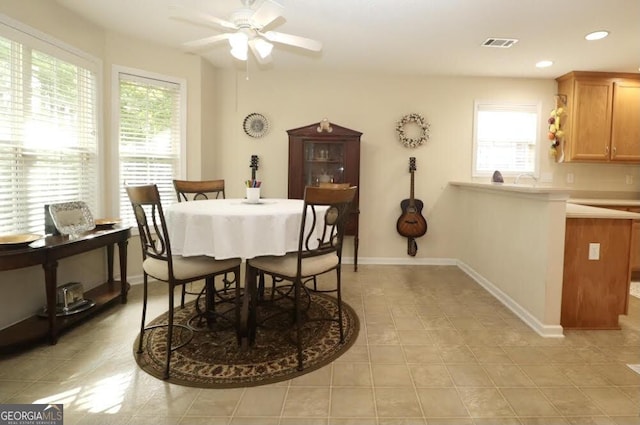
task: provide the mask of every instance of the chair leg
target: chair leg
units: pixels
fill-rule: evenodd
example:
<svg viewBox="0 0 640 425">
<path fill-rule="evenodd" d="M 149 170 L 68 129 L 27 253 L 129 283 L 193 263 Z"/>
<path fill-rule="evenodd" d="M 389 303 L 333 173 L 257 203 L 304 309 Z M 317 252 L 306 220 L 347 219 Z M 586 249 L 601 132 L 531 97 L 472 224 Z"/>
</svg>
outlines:
<svg viewBox="0 0 640 425">
<path fill-rule="evenodd" d="M 148 288 L 148 277 L 146 273 L 143 273 L 143 303 L 141 323 L 140 331 L 138 348 L 137 353 L 139 354 L 143 352 L 142 348 L 144 333 L 147 306 Z"/>
<path fill-rule="evenodd" d="M 185 303 L 186 289 L 186 284 L 184 285 L 182 285 L 181 292 L 181 308 L 184 308 Z"/>
<path fill-rule="evenodd" d="M 172 352 L 173 329 L 174 309 L 174 285 L 169 284 L 169 301 L 168 324 L 167 332 L 166 355 L 166 364 L 163 379 L 168 379 L 170 370 L 170 363 Z"/>
<path fill-rule="evenodd" d="M 302 343 L 301 328 L 301 317 L 300 294 L 300 287 L 303 283 L 299 280 L 294 283 L 295 316 L 296 336 L 298 365 L 297 370 L 302 371 L 303 369 Z"/>
<path fill-rule="evenodd" d="M 340 336 L 340 344 L 344 343 L 344 333 L 342 315 L 342 310 L 341 287 L 341 270 L 339 266 L 336 270 L 337 276 L 337 294 L 338 312 L 338 316 Z"/>
</svg>

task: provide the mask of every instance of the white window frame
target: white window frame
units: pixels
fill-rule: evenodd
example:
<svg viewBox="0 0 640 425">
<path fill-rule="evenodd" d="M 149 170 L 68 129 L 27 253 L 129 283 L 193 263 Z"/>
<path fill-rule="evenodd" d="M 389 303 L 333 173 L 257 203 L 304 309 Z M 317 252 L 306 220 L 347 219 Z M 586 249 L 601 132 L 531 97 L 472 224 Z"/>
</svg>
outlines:
<svg viewBox="0 0 640 425">
<path fill-rule="evenodd" d="M 481 110 L 490 110 L 510 112 L 524 111 L 536 113 L 535 135 L 534 144 L 535 142 L 534 153 L 533 170 L 505 170 L 496 168 L 504 177 L 515 177 L 524 173 L 530 173 L 538 178 L 540 171 L 540 138 L 541 102 L 526 101 L 520 102 L 505 102 L 497 101 L 475 100 L 474 105 L 473 139 L 472 160 L 471 168 L 472 170 L 472 177 L 482 177 L 491 176 L 495 170 L 477 170 L 477 158 L 479 146 L 478 139 L 478 115 Z"/>
<path fill-rule="evenodd" d="M 104 193 L 104 160 L 103 101 L 103 64 L 102 60 L 90 54 L 64 42 L 50 35 L 29 26 L 0 13 L 0 35 L 44 53 L 55 58 L 89 70 L 95 75 L 95 103 L 93 107 L 95 111 L 96 151 L 97 160 L 95 168 L 94 183 L 95 194 L 94 199 L 82 199 L 92 206 L 91 212 L 97 216 L 103 215 L 104 207 L 104 198 L 99 194 Z M 44 207 L 43 209 L 43 224 L 44 222 Z"/>
<path fill-rule="evenodd" d="M 120 185 L 122 184 L 120 172 L 120 155 L 119 151 L 120 143 L 119 137 L 120 131 L 120 74 L 125 74 L 137 76 L 142 78 L 168 82 L 180 85 L 180 147 L 179 170 L 175 173 L 174 178 L 179 179 L 184 179 L 186 174 L 187 128 L 187 84 L 186 79 L 155 73 L 139 69 L 117 65 L 112 65 L 112 125 L 111 132 L 112 136 L 111 149 L 111 168 L 116 176 L 111 180 L 116 182 L 113 186 L 111 192 L 111 214 L 115 217 L 120 217 Z M 168 205 L 175 201 L 177 202 L 177 198 L 170 200 L 163 199 L 163 206 Z M 133 222 L 132 233 L 137 234 L 138 232 L 137 228 Z"/>
</svg>

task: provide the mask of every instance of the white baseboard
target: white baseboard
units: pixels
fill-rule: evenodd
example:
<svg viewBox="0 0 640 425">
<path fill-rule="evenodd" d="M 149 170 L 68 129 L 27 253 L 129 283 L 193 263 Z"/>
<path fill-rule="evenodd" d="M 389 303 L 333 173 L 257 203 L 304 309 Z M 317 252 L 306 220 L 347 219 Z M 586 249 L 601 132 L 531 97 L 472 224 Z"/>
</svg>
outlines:
<svg viewBox="0 0 640 425">
<path fill-rule="evenodd" d="M 407 258 L 371 257 L 366 257 L 364 258 L 358 258 L 358 264 L 375 265 L 457 265 L 457 260 L 449 258 L 417 258 L 413 257 Z M 354 257 L 343 257 L 342 264 L 354 264 Z"/>
<path fill-rule="evenodd" d="M 514 313 L 530 327 L 540 335 L 544 337 L 562 338 L 564 337 L 562 325 L 545 325 L 514 300 L 488 280 L 481 275 L 472 268 L 463 262 L 458 260 L 457 263 L 458 267 L 483 287 L 497 299 Z"/>
<path fill-rule="evenodd" d="M 514 300 L 488 280 L 472 268 L 460 260 L 452 258 L 417 258 L 413 257 L 407 258 L 403 257 L 399 258 L 379 257 L 366 257 L 358 259 L 358 265 L 422 265 L 457 266 L 475 281 L 490 293 L 504 305 L 515 314 L 526 324 L 543 337 L 563 338 L 563 328 L 559 325 L 545 325 Z M 141 275 L 127 276 L 128 282 L 132 285 L 142 284 L 143 280 L 143 276 Z M 343 264 L 354 264 L 354 257 L 343 257 Z"/>
</svg>

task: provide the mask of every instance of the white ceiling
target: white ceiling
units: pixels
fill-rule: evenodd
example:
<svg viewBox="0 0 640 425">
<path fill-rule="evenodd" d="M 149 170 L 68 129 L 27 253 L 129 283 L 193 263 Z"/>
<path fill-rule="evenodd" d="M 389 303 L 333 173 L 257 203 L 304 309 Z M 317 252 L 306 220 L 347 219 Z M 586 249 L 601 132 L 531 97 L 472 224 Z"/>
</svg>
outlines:
<svg viewBox="0 0 640 425">
<path fill-rule="evenodd" d="M 640 0 L 292 0 L 277 0 L 283 6 L 286 22 L 272 29 L 321 41 L 324 46 L 320 54 L 277 44 L 269 68 L 280 69 L 392 73 L 418 75 L 451 75 L 552 78 L 573 70 L 637 72 L 640 65 Z M 185 42 L 220 33 L 216 30 L 170 19 L 174 15 L 169 6 L 178 5 L 226 19 L 232 11 L 241 7 L 241 0 L 55 0 L 60 4 L 107 29 L 178 48 Z M 247 65 L 231 59 L 228 43 L 220 43 L 200 54 L 216 66 L 243 69 Z M 520 41 L 510 49 L 488 48 L 479 46 L 489 37 L 516 38 Z M 589 32 L 602 29 L 610 31 L 610 35 L 603 40 L 588 42 L 583 38 Z M 544 69 L 535 69 L 535 63 L 543 59 L 554 60 L 554 66 Z M 251 61 L 250 66 L 259 66 Z"/>
</svg>

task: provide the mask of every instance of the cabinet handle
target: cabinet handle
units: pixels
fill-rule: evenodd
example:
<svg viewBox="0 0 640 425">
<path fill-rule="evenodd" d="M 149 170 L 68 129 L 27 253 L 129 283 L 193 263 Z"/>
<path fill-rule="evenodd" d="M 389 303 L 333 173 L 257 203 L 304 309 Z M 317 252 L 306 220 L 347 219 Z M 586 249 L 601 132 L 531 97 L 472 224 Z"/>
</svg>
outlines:
<svg viewBox="0 0 640 425">
<path fill-rule="evenodd" d="M 616 148 L 617 147 L 613 146 L 612 151 L 612 157 L 615 157 L 616 155 Z"/>
<path fill-rule="evenodd" d="M 609 146 L 605 146 L 605 152 L 608 157 L 609 154 Z"/>
</svg>

